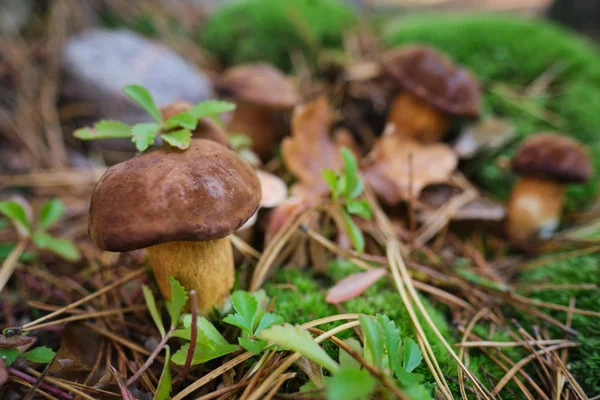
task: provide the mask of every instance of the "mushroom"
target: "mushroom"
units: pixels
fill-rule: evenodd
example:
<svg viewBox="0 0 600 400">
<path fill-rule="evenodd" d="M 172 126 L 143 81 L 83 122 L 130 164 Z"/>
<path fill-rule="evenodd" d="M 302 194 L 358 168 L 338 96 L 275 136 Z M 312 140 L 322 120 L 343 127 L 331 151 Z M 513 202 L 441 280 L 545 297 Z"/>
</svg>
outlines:
<svg viewBox="0 0 600 400">
<path fill-rule="evenodd" d="M 265 161 L 271 156 L 278 139 L 278 133 L 274 122 L 279 112 L 291 110 L 300 101 L 300 97 L 294 85 L 288 81 L 283 72 L 268 64 L 257 63 L 243 65 L 231 68 L 226 71 L 218 86 L 220 94 L 226 98 L 230 98 L 238 104 L 227 127 L 230 132 L 247 134 L 252 140 L 253 144 L 252 149 Z"/>
<path fill-rule="evenodd" d="M 216 123 L 209 118 L 203 118 L 198 121 L 196 128 L 192 133 L 192 138 L 212 140 L 227 147 L 228 145 L 228 139 L 224 130 Z M 176 115 L 188 111 L 194 106 L 186 101 L 180 100 L 172 103 L 162 108 L 161 109 L 161 113 L 164 119 L 166 120 Z"/>
<path fill-rule="evenodd" d="M 262 170 L 256 170 L 256 173 L 260 182 L 262 195 L 259 205 L 259 209 L 263 208 L 268 209 L 274 208 L 286 200 L 288 192 L 285 182 L 277 176 Z M 251 237 L 251 232 L 250 228 L 256 223 L 258 211 L 258 209 L 243 226 L 238 229 L 238 232 L 249 232 Z"/>
<path fill-rule="evenodd" d="M 559 227 L 564 200 L 565 185 L 569 183 L 582 183 L 590 179 L 592 174 L 591 165 L 588 155 L 580 143 L 563 135 L 555 133 L 541 133 L 531 136 L 522 142 L 513 159 L 512 170 L 521 176 L 513 188 L 508 204 L 507 232 L 510 238 L 516 242 L 534 238 L 547 238 Z"/>
<path fill-rule="evenodd" d="M 165 146 L 110 167 L 97 183 L 92 194 L 89 219 L 89 232 L 92 240 L 100 249 L 115 252 L 123 252 L 145 248 L 158 285 L 166 299 L 170 298 L 169 276 L 174 276 L 187 290 L 197 290 L 199 310 L 206 315 L 215 307 L 221 307 L 228 297 L 234 282 L 234 269 L 232 249 L 228 236 L 246 222 L 254 213 L 259 205 L 261 194 L 260 183 L 252 167 L 239 158 L 234 152 L 215 142 L 203 139 L 193 139 L 185 152 Z"/>
<path fill-rule="evenodd" d="M 437 142 L 441 140 L 449 129 L 452 117 L 477 117 L 480 112 L 480 96 L 478 82 L 469 72 L 453 63 L 449 58 L 435 49 L 424 46 L 407 46 L 384 55 L 382 65 L 385 72 L 403 91 L 396 95 L 391 106 L 387 122 L 394 123 L 399 134 L 405 135 L 426 143 Z"/>
</svg>

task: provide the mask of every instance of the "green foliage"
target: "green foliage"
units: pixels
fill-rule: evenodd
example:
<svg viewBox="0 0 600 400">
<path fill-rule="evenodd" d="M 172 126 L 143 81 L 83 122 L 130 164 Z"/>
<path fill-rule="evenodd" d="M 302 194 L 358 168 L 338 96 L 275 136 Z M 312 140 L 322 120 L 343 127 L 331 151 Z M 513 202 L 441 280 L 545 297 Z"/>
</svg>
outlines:
<svg viewBox="0 0 600 400">
<path fill-rule="evenodd" d="M 486 91 L 484 98 L 484 110 L 506 117 L 516 126 L 519 139 L 540 131 L 556 130 L 569 134 L 588 145 L 598 175 L 600 168 L 600 139 L 597 133 L 600 122 L 600 114 L 596 111 L 600 106 L 600 57 L 594 46 L 578 36 L 550 23 L 539 20 L 487 14 L 468 14 L 454 16 L 442 15 L 410 16 L 402 19 L 401 23 L 395 24 L 384 39 L 389 47 L 410 43 L 430 44 L 442 50 L 455 60 L 471 69 L 480 80 Z M 498 157 L 511 157 L 519 143 L 513 143 L 493 157 L 482 157 L 471 167 L 480 184 L 501 198 L 507 198 L 515 178 L 511 172 L 499 166 Z M 577 210 L 589 204 L 599 194 L 600 180 L 593 178 L 585 185 L 573 185 L 568 189 L 566 207 L 570 210 Z M 507 87 L 520 91 L 550 69 L 556 69 L 558 73 L 547 93 L 523 98 L 512 98 L 503 94 Z M 531 114 L 544 109 L 554 113 L 560 117 L 556 121 Z"/>
<path fill-rule="evenodd" d="M 150 288 L 146 285 L 142 285 L 142 290 L 146 305 L 153 320 L 161 336 L 164 337 L 166 333 L 162 320 L 160 312 L 157 307 L 155 299 L 153 294 Z"/>
<path fill-rule="evenodd" d="M 29 206 L 16 201 L 6 201 L 0 202 L 0 213 L 6 216 L 15 226 L 22 237 L 31 239 L 37 248 L 47 250 L 69 261 L 75 261 L 79 260 L 81 256 L 79 251 L 75 245 L 67 239 L 54 237 L 46 231 L 56 224 L 62 217 L 66 209 L 65 205 L 58 199 L 50 199 L 42 205 L 35 226 L 26 210 Z"/>
<path fill-rule="evenodd" d="M 279 323 L 280 325 L 284 320 L 278 315 L 266 312 L 266 296 L 264 291 L 260 290 L 252 294 L 244 291 L 237 291 L 233 293 L 231 300 L 236 313 L 227 315 L 222 321 L 240 328 L 242 332 L 242 336 L 238 338 L 239 344 L 247 350 L 257 354 L 266 348 L 267 341 L 259 339 L 261 331 Z"/>
<path fill-rule="evenodd" d="M 358 172 L 358 168 L 357 161 L 352 152 L 345 147 L 340 150 L 344 164 L 344 168 L 342 172 L 338 173 L 329 169 L 324 169 L 320 172 L 324 180 L 330 188 L 332 200 L 338 205 L 344 228 L 350 239 L 355 249 L 360 253 L 364 252 L 365 242 L 363 234 L 352 218 L 352 215 L 357 215 L 365 219 L 369 219 L 373 216 L 369 203 L 365 200 L 357 198 L 363 194 L 364 188 L 364 183 Z"/>
<path fill-rule="evenodd" d="M 35 363 L 47 363 L 51 362 L 55 355 L 55 352 L 51 349 L 45 346 L 40 346 L 19 354 L 19 350 L 15 348 L 0 349 L 0 359 L 4 359 L 7 367 L 11 365 L 17 358 L 21 358 Z"/>
<path fill-rule="evenodd" d="M 343 32 L 354 25 L 355 17 L 351 9 L 338 0 L 242 0 L 222 7 L 207 20 L 200 37 L 202 45 L 219 57 L 221 61 L 228 65 L 259 61 L 269 62 L 287 71 L 291 69 L 292 63 L 290 57 L 291 52 L 300 51 L 310 63 L 317 63 L 317 53 L 329 48 L 341 47 Z"/>
<path fill-rule="evenodd" d="M 175 279 L 171 276 L 169 276 L 169 282 L 171 290 L 171 301 L 167 303 L 167 307 L 171 321 L 171 326 L 173 327 L 177 325 L 179 318 L 184 307 L 188 300 L 188 296 L 187 292 L 183 286 Z"/>
<path fill-rule="evenodd" d="M 347 368 L 341 368 L 332 378 L 327 381 L 326 388 L 327 400 L 344 400 L 367 399 L 369 394 L 373 391 L 376 381 L 367 371 L 355 368 L 345 367 Z"/>
<path fill-rule="evenodd" d="M 117 121 L 107 120 L 98 121 L 92 128 L 82 128 L 75 131 L 74 136 L 82 140 L 90 140 L 116 138 L 130 138 L 139 152 L 143 152 L 151 146 L 158 134 L 168 144 L 181 150 L 187 149 L 191 142 L 192 132 L 197 126 L 199 120 L 206 117 L 218 118 L 218 114 L 235 109 L 235 105 L 224 101 L 212 100 L 201 102 L 190 109 L 173 116 L 164 121 L 161 114 L 148 90 L 139 85 L 128 85 L 123 88 L 124 93 L 143 108 L 156 122 L 140 123 L 131 126 Z"/>
<path fill-rule="evenodd" d="M 160 379 L 159 380 L 157 388 L 153 398 L 155 400 L 166 400 L 168 399 L 172 389 L 172 378 L 170 365 L 171 359 L 171 355 L 170 348 L 168 345 L 164 347 L 166 352 L 165 361 Z"/>
</svg>

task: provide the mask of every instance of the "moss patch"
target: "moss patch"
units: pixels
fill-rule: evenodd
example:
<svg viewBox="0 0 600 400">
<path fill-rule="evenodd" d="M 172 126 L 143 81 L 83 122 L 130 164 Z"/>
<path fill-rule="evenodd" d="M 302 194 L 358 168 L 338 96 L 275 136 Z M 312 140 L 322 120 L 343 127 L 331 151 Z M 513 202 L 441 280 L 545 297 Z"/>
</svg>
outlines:
<svg viewBox="0 0 600 400">
<path fill-rule="evenodd" d="M 551 23 L 533 19 L 520 19 L 514 16 L 471 15 L 409 16 L 397 23 L 385 37 L 385 42 L 389 47 L 409 43 L 422 43 L 437 46 L 458 62 L 467 66 L 478 76 L 486 90 L 484 101 L 484 110 L 508 117 L 516 126 L 520 138 L 539 131 L 558 130 L 571 135 L 588 145 L 596 164 L 596 172 L 600 171 L 600 115 L 597 111 L 600 107 L 600 57 L 593 45 L 584 39 Z M 529 99 L 528 104 L 540 105 L 561 117 L 556 127 L 522 109 L 523 103 L 517 104 L 495 90 L 490 92 L 498 82 L 525 88 L 553 66 L 561 69 L 547 95 Z M 488 190 L 502 198 L 506 198 L 515 178 L 510 172 L 498 166 L 498 156 L 510 157 L 517 146 L 515 142 L 495 157 L 484 159 L 474 170 L 479 183 Z M 568 193 L 567 210 L 577 210 L 587 205 L 598 195 L 600 184 L 597 179 L 592 179 L 587 185 L 570 187 Z"/>
<path fill-rule="evenodd" d="M 208 19 L 201 34 L 201 41 L 204 47 L 218 56 L 222 62 L 228 65 L 257 61 L 269 62 L 287 71 L 291 68 L 290 52 L 295 50 L 304 53 L 310 63 L 315 61 L 317 52 L 323 48 L 333 48 L 341 45 L 343 32 L 354 24 L 355 19 L 352 9 L 336 0 L 244 0 L 223 7 Z"/>
</svg>

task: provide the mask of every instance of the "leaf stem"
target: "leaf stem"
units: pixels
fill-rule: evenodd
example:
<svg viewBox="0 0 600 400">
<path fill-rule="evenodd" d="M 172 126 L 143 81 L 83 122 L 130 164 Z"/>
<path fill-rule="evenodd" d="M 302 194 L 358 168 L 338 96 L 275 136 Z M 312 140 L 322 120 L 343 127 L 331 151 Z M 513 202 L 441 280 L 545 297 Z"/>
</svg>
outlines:
<svg viewBox="0 0 600 400">
<path fill-rule="evenodd" d="M 3 263 L 0 269 L 0 294 L 16 268 L 19 257 L 21 256 L 29 242 L 29 238 L 22 238 L 13 249 L 6 259 Z"/>
<path fill-rule="evenodd" d="M 198 308 L 197 297 L 197 293 L 194 289 L 189 291 L 189 296 L 191 307 L 192 314 L 191 327 L 191 331 L 190 344 L 183 369 L 175 381 L 174 386 L 178 385 L 184 381 L 186 377 L 192 362 L 196 347 L 197 337 L 197 331 L 198 329 L 197 324 L 199 311 Z"/>
<path fill-rule="evenodd" d="M 170 328 L 146 361 L 138 371 L 131 377 L 125 382 L 125 387 L 128 387 L 141 377 L 141 376 L 152 364 L 154 360 L 162 350 L 165 346 L 167 342 L 171 337 L 172 334 L 175 330 L 175 326 L 170 327 Z M 167 359 L 166 362 L 170 362 Z"/>
</svg>

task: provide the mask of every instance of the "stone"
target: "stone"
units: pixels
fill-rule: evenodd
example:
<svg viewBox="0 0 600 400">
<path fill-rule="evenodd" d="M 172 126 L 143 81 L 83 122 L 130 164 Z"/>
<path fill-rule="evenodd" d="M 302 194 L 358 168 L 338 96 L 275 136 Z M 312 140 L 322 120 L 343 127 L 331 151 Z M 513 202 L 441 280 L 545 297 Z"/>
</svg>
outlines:
<svg viewBox="0 0 600 400">
<path fill-rule="evenodd" d="M 86 102 L 93 106 L 98 118 L 110 118 L 129 123 L 146 121 L 150 118 L 140 107 L 123 94 L 122 87 L 134 83 L 142 85 L 148 89 L 154 98 L 159 108 L 177 100 L 184 100 L 194 103 L 213 97 L 213 88 L 210 79 L 203 73 L 175 52 L 159 42 L 153 41 L 129 30 L 111 30 L 95 28 L 83 32 L 70 38 L 62 52 L 64 76 L 63 94 L 67 100 Z"/>
</svg>

